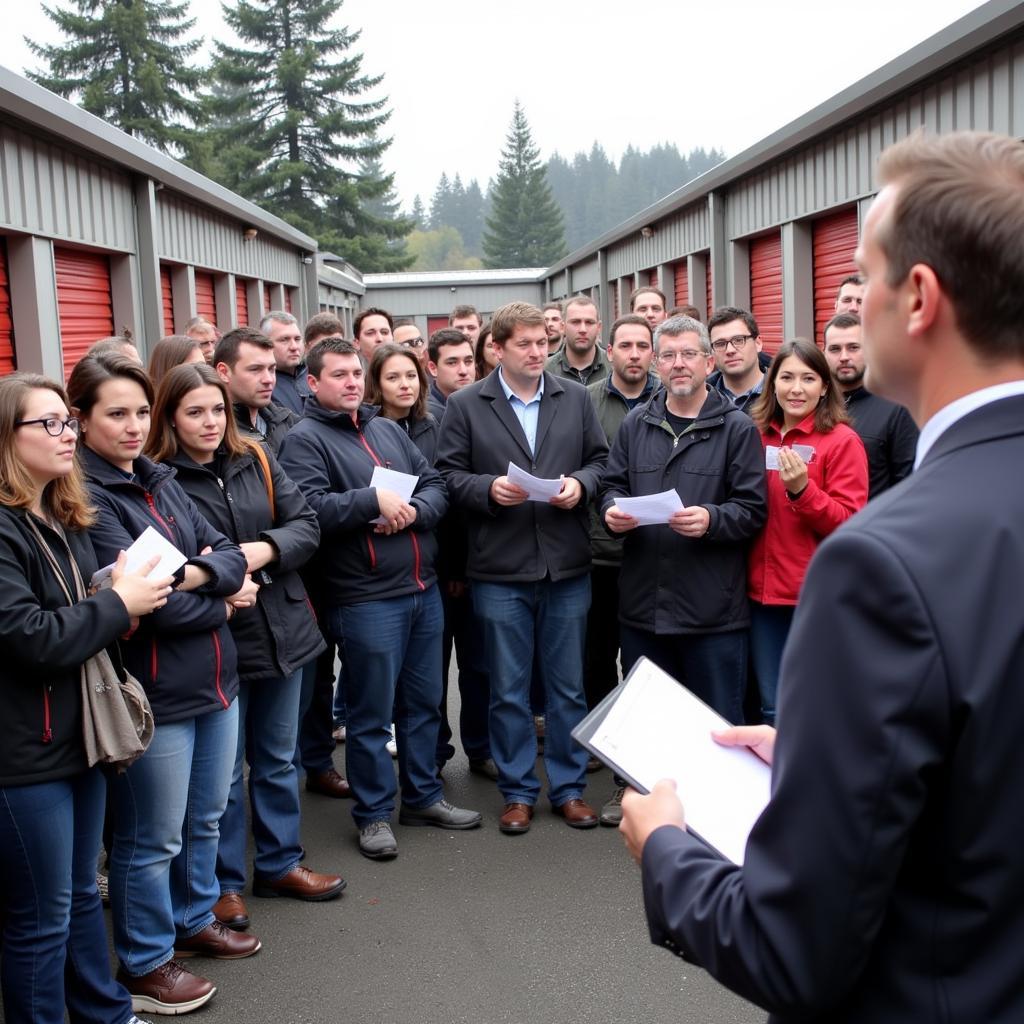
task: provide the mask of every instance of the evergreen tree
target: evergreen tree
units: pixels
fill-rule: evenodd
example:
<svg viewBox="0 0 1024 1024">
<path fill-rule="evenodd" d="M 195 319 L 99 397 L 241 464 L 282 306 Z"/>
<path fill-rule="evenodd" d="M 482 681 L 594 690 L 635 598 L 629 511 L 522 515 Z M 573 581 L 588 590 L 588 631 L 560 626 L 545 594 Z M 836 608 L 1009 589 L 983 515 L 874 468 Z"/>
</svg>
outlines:
<svg viewBox="0 0 1024 1024">
<path fill-rule="evenodd" d="M 430 216 L 430 230 L 437 230 L 449 224 L 451 191 L 451 186 L 446 173 L 442 172 L 431 201 Z"/>
<path fill-rule="evenodd" d="M 56 45 L 38 44 L 26 38 L 30 50 L 48 66 L 43 72 L 25 72 L 30 79 L 61 96 L 77 101 L 85 110 L 165 152 L 186 142 L 191 125 L 201 114 L 201 105 L 195 95 L 204 78 L 202 69 L 193 66 L 190 59 L 203 43 L 201 39 L 186 41 L 184 37 L 194 28 L 195 20 L 186 17 L 187 3 L 175 3 L 170 0 L 121 0 L 115 3 L 100 3 L 95 0 L 74 0 L 72 8 L 42 7 L 65 36 L 65 41 Z"/>
<path fill-rule="evenodd" d="M 212 162 L 224 183 L 316 238 L 324 248 L 337 252 L 366 272 L 402 269 L 411 262 L 398 244 L 411 230 L 411 221 L 398 215 L 393 199 L 393 176 L 383 174 L 378 162 L 390 143 L 376 134 L 387 121 L 386 99 L 364 98 L 381 83 L 382 77 L 362 75 L 362 54 L 351 52 L 360 32 L 327 27 L 344 0 L 239 0 L 223 6 L 226 23 L 249 49 L 217 43 L 214 74 L 220 90 L 208 98 L 215 136 L 224 150 Z"/>
<path fill-rule="evenodd" d="M 562 216 L 547 183 L 544 165 L 540 161 L 525 115 L 517 101 L 497 176 L 491 195 L 492 211 L 487 220 L 483 240 L 484 263 L 488 268 L 545 267 L 557 261 L 565 252 Z"/>
<path fill-rule="evenodd" d="M 419 194 L 415 194 L 411 215 L 411 218 L 414 224 L 414 230 L 424 230 L 426 227 L 426 214 L 422 200 Z"/>
<path fill-rule="evenodd" d="M 462 219 L 463 224 L 462 233 L 464 240 L 467 254 L 471 256 L 480 256 L 482 252 L 482 237 L 486 214 L 485 209 L 485 199 L 478 183 L 474 178 L 465 190 Z"/>
</svg>

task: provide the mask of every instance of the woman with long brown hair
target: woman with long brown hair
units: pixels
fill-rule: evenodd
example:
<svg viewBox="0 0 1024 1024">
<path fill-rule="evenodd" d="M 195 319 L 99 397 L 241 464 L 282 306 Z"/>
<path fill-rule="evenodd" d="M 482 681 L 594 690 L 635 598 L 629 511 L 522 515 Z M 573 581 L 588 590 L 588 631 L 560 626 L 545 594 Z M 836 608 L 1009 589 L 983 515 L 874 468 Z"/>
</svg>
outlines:
<svg viewBox="0 0 1024 1024">
<path fill-rule="evenodd" d="M 94 879 L 103 821 L 106 787 L 100 768 L 88 764 L 83 735 L 82 664 L 132 628 L 133 620 L 165 605 L 173 580 L 145 578 L 153 563 L 127 575 L 123 553 L 114 564 L 111 587 L 81 598 L 98 565 L 87 531 L 96 517 L 75 458 L 79 425 L 60 386 L 40 375 L 17 373 L 0 380 L 0 581 L 4 595 L 0 617 L 0 715 L 5 736 L 0 748 L 0 871 L 4 880 L 3 1005 L 7 1024 L 61 1024 L 67 1006 L 73 1020 L 107 1020 L 117 1024 L 136 1021 L 128 992 L 111 977 L 103 915 Z"/>
<path fill-rule="evenodd" d="M 186 335 L 170 335 L 160 339 L 153 348 L 150 354 L 148 366 L 148 373 L 154 387 L 158 386 L 167 373 L 176 366 L 188 363 L 205 363 L 206 361 L 199 343 Z"/>
<path fill-rule="evenodd" d="M 199 363 L 175 367 L 165 376 L 157 394 L 147 452 L 157 463 L 174 467 L 178 481 L 206 519 L 241 548 L 249 571 L 260 586 L 254 606 L 238 610 L 230 622 L 239 662 L 239 715 L 230 796 L 221 820 L 217 860 L 218 900 L 213 909 L 220 922 L 239 931 L 249 926 L 249 914 L 241 894 L 246 884 L 246 823 L 242 773 L 247 755 L 250 768 L 249 788 L 255 848 L 253 892 L 262 896 L 283 896 L 316 901 L 338 896 L 346 883 L 338 876 L 318 873 L 301 864 L 299 783 L 293 760 L 296 748 L 303 667 L 326 648 L 297 570 L 317 552 L 320 534 L 316 515 L 270 453 L 239 436 L 226 386 L 214 369 Z"/>
<path fill-rule="evenodd" d="M 867 461 L 863 442 L 849 425 L 844 403 L 832 380 L 824 354 L 811 342 L 799 338 L 783 343 L 770 365 L 759 399 L 749 412 L 760 431 L 765 449 L 768 517 L 750 552 L 747 592 L 751 602 L 751 653 L 760 692 L 764 722 L 774 724 L 780 660 L 807 567 L 820 541 L 866 504 L 868 489 Z"/>
<path fill-rule="evenodd" d="M 435 462 L 438 434 L 438 423 L 428 411 L 428 381 L 421 362 L 412 349 L 396 343 L 385 343 L 375 349 L 370 362 L 366 391 L 366 403 L 379 406 L 383 416 L 399 423 L 406 431 L 410 438 L 431 465 Z"/>
</svg>

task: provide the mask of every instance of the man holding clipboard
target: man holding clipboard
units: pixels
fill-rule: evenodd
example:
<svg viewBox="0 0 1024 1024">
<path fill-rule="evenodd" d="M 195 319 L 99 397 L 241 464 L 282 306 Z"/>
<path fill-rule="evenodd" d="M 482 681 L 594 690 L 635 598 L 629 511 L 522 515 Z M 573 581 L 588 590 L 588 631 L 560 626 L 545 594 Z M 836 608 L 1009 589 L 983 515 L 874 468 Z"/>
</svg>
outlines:
<svg viewBox="0 0 1024 1024">
<path fill-rule="evenodd" d="M 905 405 L 922 428 L 914 472 L 827 538 L 811 563 L 782 663 L 777 743 L 767 731 L 729 730 L 725 742 L 754 744 L 773 764 L 772 797 L 749 835 L 742 868 L 717 857 L 683 829 L 684 811 L 671 782 L 658 782 L 649 796 L 627 793 L 621 830 L 642 867 L 645 903 L 652 940 L 701 965 L 736 992 L 772 1011 L 772 1021 L 887 1022 L 924 1021 L 1018 1022 L 1024 1019 L 1019 950 L 1024 946 L 1024 867 L 1019 838 L 1020 790 L 1024 780 L 1024 636 L 1019 609 L 1024 555 L 1024 263 L 1024 144 L 1008 137 L 956 132 L 939 138 L 915 135 L 884 152 L 877 171 L 882 188 L 866 219 L 857 260 L 868 281 L 863 306 L 863 335 L 872 390 Z"/>
</svg>

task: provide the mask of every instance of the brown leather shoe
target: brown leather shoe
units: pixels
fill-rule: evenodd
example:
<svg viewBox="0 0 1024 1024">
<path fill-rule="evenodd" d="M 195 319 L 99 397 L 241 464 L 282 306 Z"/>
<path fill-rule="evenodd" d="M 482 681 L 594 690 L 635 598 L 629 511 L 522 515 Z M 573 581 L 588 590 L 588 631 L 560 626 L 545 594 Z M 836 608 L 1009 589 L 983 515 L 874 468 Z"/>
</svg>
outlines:
<svg viewBox="0 0 1024 1024">
<path fill-rule="evenodd" d="M 284 896 L 306 901 L 321 901 L 331 899 L 340 895 L 348 883 L 340 876 L 318 873 L 302 866 L 296 866 L 282 877 L 273 881 L 255 879 L 253 885 L 254 896 L 269 898 Z"/>
<path fill-rule="evenodd" d="M 533 814 L 533 807 L 523 803 L 513 802 L 505 805 L 504 809 L 499 821 L 499 828 L 501 832 L 508 834 L 517 834 L 524 833 L 529 830 Z"/>
<path fill-rule="evenodd" d="M 247 935 L 232 930 L 217 920 L 215 920 L 203 930 L 188 938 L 178 938 L 175 942 L 175 956 L 182 958 L 197 956 L 204 956 L 216 959 L 239 959 L 248 957 L 258 952 L 261 947 L 261 941 L 253 935 Z"/>
<path fill-rule="evenodd" d="M 582 799 L 577 798 L 569 800 L 553 809 L 555 814 L 564 818 L 566 822 L 570 827 L 582 829 L 592 828 L 598 825 L 598 817 L 593 809 Z"/>
<path fill-rule="evenodd" d="M 348 782 L 333 767 L 323 772 L 315 774 L 307 774 L 305 786 L 307 791 L 338 799 L 351 798 L 351 788 Z"/>
<path fill-rule="evenodd" d="M 243 898 L 239 893 L 229 892 L 222 895 L 215 904 L 213 908 L 214 915 L 219 922 L 231 929 L 237 931 L 244 931 L 250 926 L 250 919 Z"/>
<path fill-rule="evenodd" d="M 190 1013 L 210 1001 L 218 990 L 210 981 L 189 972 L 178 962 L 171 960 L 145 975 L 135 977 L 120 968 L 117 973 L 117 979 L 130 994 L 133 1012 L 138 1013 L 175 1015 Z"/>
</svg>

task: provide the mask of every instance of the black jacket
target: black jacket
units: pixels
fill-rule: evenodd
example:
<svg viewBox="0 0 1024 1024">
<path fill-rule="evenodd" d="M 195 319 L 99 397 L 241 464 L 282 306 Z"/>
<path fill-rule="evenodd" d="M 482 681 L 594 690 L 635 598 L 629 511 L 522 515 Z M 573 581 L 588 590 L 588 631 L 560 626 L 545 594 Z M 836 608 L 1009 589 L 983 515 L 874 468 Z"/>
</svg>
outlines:
<svg viewBox="0 0 1024 1024">
<path fill-rule="evenodd" d="M 348 413 L 334 413 L 321 406 L 314 396 L 307 404 L 305 416 L 286 437 L 280 458 L 282 468 L 297 485 L 318 517 L 322 538 L 320 560 L 327 604 L 352 604 L 424 591 L 435 582 L 436 543 L 433 532 L 448 506 L 444 484 L 399 424 L 381 416 L 376 406 L 362 405 L 355 423 Z M 412 526 L 391 536 L 375 533 L 372 521 L 380 514 L 376 492 L 369 484 L 375 464 L 420 477 L 410 503 L 418 514 Z"/>
<path fill-rule="evenodd" d="M 252 575 L 260 587 L 256 606 L 238 610 L 229 622 L 238 652 L 238 670 L 242 682 L 286 677 L 321 652 L 325 646 L 303 584 L 297 570 L 316 554 L 321 535 L 315 514 L 271 454 L 268 458 L 272 474 L 275 508 L 271 511 L 262 468 L 253 454 L 217 459 L 208 465 L 200 465 L 181 451 L 171 461 L 179 482 L 207 521 L 234 542 L 268 541 L 277 549 L 278 558 Z"/>
<path fill-rule="evenodd" d="M 450 395 L 441 429 L 438 463 L 454 503 L 467 510 L 469 518 L 468 578 L 510 582 L 537 581 L 549 576 L 553 581 L 574 577 L 590 571 L 591 557 L 588 524 L 588 501 L 596 494 L 607 457 L 607 443 L 586 389 L 573 381 L 561 380 L 545 372 L 536 439 L 536 453 L 532 455 L 522 428 L 495 373 Z M 545 503 L 527 501 L 515 507 L 500 507 L 490 499 L 490 488 L 495 478 L 506 474 L 510 461 L 538 478 L 556 478 L 563 474 L 578 479 L 584 494 L 572 510 L 563 510 Z"/>
<path fill-rule="evenodd" d="M 869 499 L 878 495 L 910 474 L 915 459 L 918 436 L 918 430 L 907 409 L 901 405 L 872 394 L 861 386 L 844 396 L 853 427 L 863 442 L 867 453 L 869 472 Z"/>
<path fill-rule="evenodd" d="M 109 564 L 151 525 L 194 563 L 209 571 L 212 579 L 197 591 L 172 593 L 164 607 L 141 619 L 138 629 L 122 645 L 125 665 L 145 687 L 157 725 L 183 720 L 229 706 L 238 691 L 236 648 L 228 626 L 224 598 L 240 590 L 246 573 L 246 561 L 237 546 L 207 523 L 175 479 L 172 467 L 157 464 L 143 456 L 134 461 L 134 482 L 105 460 L 84 446 L 80 451 L 92 499 L 98 510 L 98 521 L 89 531 L 100 564 Z M 209 545 L 214 551 L 202 557 L 200 551 Z"/>
<path fill-rule="evenodd" d="M 4 736 L 0 746 L 0 787 L 48 782 L 71 776 L 87 769 L 82 732 L 80 664 L 130 629 L 130 619 L 121 598 L 109 588 L 70 607 L 62 590 L 29 527 L 27 510 L 0 507 L 0 583 L 4 597 L 0 605 L 0 719 Z M 68 531 L 66 540 L 87 587 L 98 565 L 87 533 Z M 72 573 L 61 538 L 40 519 L 34 520 L 58 559 L 71 593 L 75 593 Z"/>
<path fill-rule="evenodd" d="M 437 385 L 436 380 L 432 380 L 429 385 L 428 398 L 428 411 L 440 425 L 443 416 L 447 401 L 446 397 L 441 393 Z"/>
<path fill-rule="evenodd" d="M 643 850 L 644 893 L 652 939 L 696 961 L 732 990 L 772 1011 L 772 1021 L 808 1024 L 905 1024 L 911 1022 L 1014 1024 L 1024 1019 L 1020 950 L 1024 947 L 1024 877 L 1019 826 L 1024 770 L 1024 695 L 1020 587 L 1024 572 L 1024 479 L 1015 469 L 1024 463 L 1024 396 L 995 401 L 965 416 L 942 433 L 913 474 L 869 504 L 822 542 L 810 565 L 782 660 L 771 801 L 750 834 L 742 869 L 713 856 L 694 838 L 671 826 L 654 831 Z"/>
<path fill-rule="evenodd" d="M 701 538 L 683 537 L 666 525 L 638 527 L 624 535 L 623 558 L 619 584 L 619 618 L 629 626 L 657 634 L 708 633 L 741 628 L 750 624 L 746 587 L 748 543 L 765 522 L 767 511 L 763 447 L 757 429 L 749 417 L 713 388 L 708 388 L 705 403 L 689 431 L 678 440 L 665 421 L 666 392 L 662 391 L 628 414 L 613 443 L 600 501 L 601 517 L 618 497 L 656 494 L 674 487 L 685 506 L 701 505 L 711 513 L 708 532 Z"/>
<path fill-rule="evenodd" d="M 434 466 L 436 459 L 436 455 L 439 430 L 439 421 L 430 412 L 424 417 L 413 421 L 408 417 L 398 422 L 430 465 Z"/>
<path fill-rule="evenodd" d="M 308 372 L 304 363 L 298 366 L 293 373 L 288 373 L 278 368 L 276 375 L 276 381 L 272 396 L 273 402 L 293 413 L 296 417 L 301 418 L 304 412 L 304 405 L 311 392 L 308 382 Z"/>
<path fill-rule="evenodd" d="M 264 443 L 265 447 L 276 456 L 279 452 L 283 439 L 291 428 L 300 418 L 288 409 L 272 401 L 269 405 L 258 411 L 266 427 L 265 435 L 253 426 L 248 408 L 240 403 L 234 403 L 236 423 L 243 438 Z"/>
</svg>

